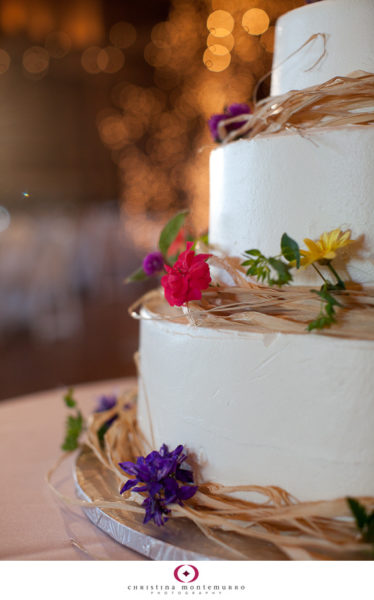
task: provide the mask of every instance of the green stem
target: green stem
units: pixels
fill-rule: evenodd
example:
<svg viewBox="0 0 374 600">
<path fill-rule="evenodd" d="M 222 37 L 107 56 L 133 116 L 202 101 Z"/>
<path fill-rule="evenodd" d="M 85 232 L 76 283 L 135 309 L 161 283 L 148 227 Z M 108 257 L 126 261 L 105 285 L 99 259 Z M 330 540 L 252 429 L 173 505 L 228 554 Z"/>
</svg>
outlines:
<svg viewBox="0 0 374 600">
<path fill-rule="evenodd" d="M 329 269 L 335 277 L 340 288 L 345 289 L 345 285 L 336 271 L 332 265 L 330 261 L 327 266 L 328 266 Z"/>
<path fill-rule="evenodd" d="M 323 280 L 325 283 L 329 283 L 328 282 L 321 272 L 319 270 L 313 262 L 312 265 L 319 275 Z"/>
</svg>

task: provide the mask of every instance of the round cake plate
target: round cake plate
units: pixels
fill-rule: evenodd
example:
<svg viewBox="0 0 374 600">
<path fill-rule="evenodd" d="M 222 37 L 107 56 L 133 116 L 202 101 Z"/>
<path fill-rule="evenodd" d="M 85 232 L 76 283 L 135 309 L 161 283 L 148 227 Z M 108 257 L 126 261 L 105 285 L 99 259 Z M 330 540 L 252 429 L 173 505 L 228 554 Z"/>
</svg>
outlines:
<svg viewBox="0 0 374 600">
<path fill-rule="evenodd" d="M 93 507 L 82 509 L 91 522 L 119 543 L 153 560 L 183 561 L 192 560 L 286 560 L 287 556 L 273 545 L 256 539 L 246 539 L 228 532 L 219 532 L 219 539 L 222 545 L 206 537 L 195 524 L 183 518 L 169 519 L 165 526 L 158 527 L 152 523 L 143 524 L 143 516 L 137 513 Z M 117 482 L 113 473 L 102 464 L 89 447 L 84 446 L 75 463 L 74 474 L 77 495 L 81 499 L 88 501 L 96 499 L 112 499 L 114 495 L 119 495 Z M 231 551 L 226 545 L 232 547 L 236 552 Z"/>
</svg>

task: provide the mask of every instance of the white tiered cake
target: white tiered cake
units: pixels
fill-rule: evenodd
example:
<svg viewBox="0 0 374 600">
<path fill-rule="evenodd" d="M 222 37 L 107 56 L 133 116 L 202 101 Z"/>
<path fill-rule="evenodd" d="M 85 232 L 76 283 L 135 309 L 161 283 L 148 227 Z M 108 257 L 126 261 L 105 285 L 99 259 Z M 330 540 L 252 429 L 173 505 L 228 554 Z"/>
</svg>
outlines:
<svg viewBox="0 0 374 600">
<path fill-rule="evenodd" d="M 196 327 L 188 322 L 173 322 L 163 317 L 182 313 L 157 297 L 143 311 L 140 347 L 139 424 L 152 446 L 184 444 L 197 458 L 203 479 L 230 485 L 251 484 L 281 486 L 301 500 L 329 499 L 345 495 L 374 495 L 374 401 L 373 341 L 354 340 L 307 333 L 298 335 L 225 328 Z M 359 251 L 349 262 L 347 276 L 361 283 L 374 283 L 374 231 L 372 150 L 374 141 L 374 125 L 363 128 L 351 127 L 312 133 L 306 138 L 290 133 L 233 142 L 214 151 L 211 158 L 210 242 L 220 250 L 238 257 L 248 248 L 259 247 L 266 253 L 278 253 L 280 236 L 285 232 L 299 240 L 305 237 L 316 238 L 324 231 L 338 227 L 350 228 L 354 237 L 365 236 Z M 291 12 L 280 18 L 277 28 L 274 77 L 272 95 L 322 82 L 336 75 L 345 75 L 358 69 L 374 72 L 374 3 L 370 0 L 327 0 Z M 326 33 L 326 54 L 313 71 L 305 71 L 305 65 L 314 62 L 321 51 L 310 45 L 288 62 L 286 58 L 316 33 Z M 321 43 L 318 35 L 313 43 Z"/>
</svg>

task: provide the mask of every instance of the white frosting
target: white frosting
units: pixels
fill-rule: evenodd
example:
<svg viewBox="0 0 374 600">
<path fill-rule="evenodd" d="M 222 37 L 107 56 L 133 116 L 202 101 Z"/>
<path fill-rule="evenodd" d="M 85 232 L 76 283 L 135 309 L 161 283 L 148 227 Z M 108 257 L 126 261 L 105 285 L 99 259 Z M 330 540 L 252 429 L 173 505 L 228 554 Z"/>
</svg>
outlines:
<svg viewBox="0 0 374 600">
<path fill-rule="evenodd" d="M 293 89 L 300 89 L 322 83 L 337 75 L 346 75 L 358 69 L 374 72 L 374 0 L 325 0 L 286 13 L 277 22 L 271 93 L 275 95 L 281 94 Z M 324 49 L 323 41 L 320 36 L 299 51 L 295 53 L 311 36 L 318 33 L 327 33 L 326 54 L 317 66 L 309 70 L 322 54 Z"/>
<path fill-rule="evenodd" d="M 248 140 L 240 140 L 218 148 L 211 153 L 210 172 L 210 243 L 230 255 L 242 257 L 244 250 L 257 247 L 267 255 L 279 254 L 281 236 L 285 232 L 298 241 L 302 248 L 304 238 L 318 239 L 322 233 L 339 227 L 352 229 L 352 238 L 364 237 L 362 241 L 341 251 L 341 258 L 353 257 L 347 264 L 347 274 L 339 263 L 345 277 L 361 283 L 374 282 L 374 170 L 373 165 L 374 125 L 310 133 L 306 138 L 296 134 L 282 134 Z M 296 276 L 296 282 L 315 284 L 321 282 L 310 267 Z"/>
<path fill-rule="evenodd" d="M 373 393 L 374 386 L 373 343 L 365 341 L 350 341 L 311 334 L 299 335 L 246 333 L 230 330 L 215 330 L 161 320 L 143 320 L 141 324 L 139 414 L 140 426 L 151 440 L 149 419 L 151 415 L 156 448 L 165 442 L 173 448 L 181 443 L 196 455 L 202 467 L 202 479 L 228 484 L 280 485 L 301 500 L 326 499 L 347 495 L 374 495 L 374 412 Z"/>
</svg>

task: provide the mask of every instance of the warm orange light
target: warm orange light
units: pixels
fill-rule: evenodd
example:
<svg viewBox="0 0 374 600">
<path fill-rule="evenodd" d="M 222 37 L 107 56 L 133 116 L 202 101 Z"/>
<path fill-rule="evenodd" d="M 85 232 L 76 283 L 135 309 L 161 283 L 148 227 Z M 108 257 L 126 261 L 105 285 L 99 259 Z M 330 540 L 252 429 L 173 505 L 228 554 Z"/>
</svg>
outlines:
<svg viewBox="0 0 374 600">
<path fill-rule="evenodd" d="M 169 48 L 159 48 L 152 43 L 154 42 L 150 42 L 144 49 L 144 57 L 147 63 L 155 67 L 162 67 L 167 65 L 171 59 L 171 52 Z"/>
<path fill-rule="evenodd" d="M 210 14 L 207 20 L 207 27 L 210 32 L 216 37 L 225 37 L 230 34 L 233 29 L 234 25 L 234 20 L 231 14 L 224 10 L 216 10 Z"/>
<path fill-rule="evenodd" d="M 71 48 L 71 42 L 70 38 L 66 33 L 61 31 L 56 31 L 58 32 L 53 32 L 48 35 L 45 41 L 45 47 L 51 57 L 56 58 L 62 58 L 67 55 L 67 54 Z"/>
<path fill-rule="evenodd" d="M 110 30 L 109 37 L 110 40 L 113 45 L 119 48 L 128 48 L 136 41 L 137 35 L 135 27 L 130 23 L 122 21 L 112 26 Z"/>
<path fill-rule="evenodd" d="M 27 25 L 27 31 L 29 36 L 34 42 L 43 43 L 47 34 L 51 33 L 55 26 L 55 20 L 50 8 L 48 5 L 42 4 L 35 4 L 29 10 Z"/>
<path fill-rule="evenodd" d="M 114 115 L 109 115 L 101 119 L 98 126 L 100 136 L 103 142 L 108 146 L 114 149 L 122 147 L 128 138 L 128 134 L 126 126 L 124 121 L 121 115 L 112 114 Z"/>
<path fill-rule="evenodd" d="M 95 74 L 99 73 L 101 69 L 99 68 L 98 63 L 98 56 L 102 49 L 96 46 L 93 46 L 86 49 L 82 54 L 81 59 L 81 63 L 83 67 L 87 72 L 91 74 Z"/>
<path fill-rule="evenodd" d="M 270 21 L 268 14 L 263 10 L 258 8 L 254 8 L 245 12 L 242 18 L 242 25 L 245 30 L 248 33 L 252 35 L 261 35 L 268 29 Z"/>
<path fill-rule="evenodd" d="M 26 27 L 27 23 L 27 11 L 25 3 L 20 0 L 3 0 L 0 9 L 0 23 L 2 31 L 6 34 L 12 35 L 17 33 Z"/>
<path fill-rule="evenodd" d="M 203 57 L 203 61 L 208 70 L 215 72 L 219 72 L 224 70 L 230 65 L 231 59 L 231 55 L 227 48 L 224 46 L 216 44 L 215 46 L 207 48 L 204 53 Z"/>
<path fill-rule="evenodd" d="M 22 61 L 24 69 L 29 73 L 33 75 L 40 75 L 45 74 L 48 68 L 49 64 L 49 56 L 47 51 L 41 47 L 35 46 L 28 49 L 24 52 Z"/>
<path fill-rule="evenodd" d="M 239 57 L 245 62 L 253 62 L 257 60 L 261 57 L 263 53 L 263 49 L 257 37 L 250 37 L 243 32 L 242 31 L 242 35 L 238 35 L 235 46 L 235 50 Z"/>
<path fill-rule="evenodd" d="M 178 86 L 180 82 L 180 76 L 179 72 L 174 69 L 168 67 L 164 67 L 155 70 L 154 77 L 154 81 L 157 86 L 162 89 L 166 90 L 170 90 Z"/>
<path fill-rule="evenodd" d="M 261 37 L 261 43 L 265 48 L 268 52 L 273 53 L 274 51 L 275 26 L 271 26 Z"/>
<path fill-rule="evenodd" d="M 9 55 L 5 50 L 1 49 L 0 50 L 0 75 L 4 74 L 9 68 L 11 60 Z"/>
<path fill-rule="evenodd" d="M 176 111 L 181 117 L 185 118 L 190 119 L 196 116 L 199 112 L 199 108 L 196 104 L 196 99 L 193 94 L 191 90 L 187 89 L 182 95 L 179 95 L 173 103 Z"/>
<path fill-rule="evenodd" d="M 151 35 L 151 39 L 155 46 L 160 48 L 164 48 L 174 44 L 178 41 L 178 31 L 176 27 L 169 21 L 161 22 L 156 24 L 152 29 Z M 189 22 L 186 22 L 187 27 Z"/>
<path fill-rule="evenodd" d="M 76 47 L 83 48 L 100 43 L 105 36 L 101 2 L 98 0 L 75 0 L 69 4 L 64 9 L 65 17 L 63 23 L 62 28 L 70 37 L 73 43 Z"/>
<path fill-rule="evenodd" d="M 242 8 L 241 4 L 242 5 L 245 4 L 247 8 L 248 6 L 248 0 L 211 0 L 212 9 L 215 10 L 223 9 L 232 13 Z"/>
<path fill-rule="evenodd" d="M 210 47 L 214 46 L 217 44 L 222 45 L 226 47 L 228 51 L 232 51 L 234 44 L 234 37 L 231 33 L 227 36 L 223 37 L 217 37 L 210 33 L 207 39 L 207 46 Z"/>
<path fill-rule="evenodd" d="M 219 112 L 227 103 L 227 92 L 219 79 L 208 77 L 200 82 L 198 91 L 196 95 L 199 110 L 199 114 L 205 116 L 203 117 L 208 118 L 213 114 Z M 204 128 L 204 134 L 209 132 Z"/>
<path fill-rule="evenodd" d="M 156 117 L 163 109 L 166 103 L 166 98 L 164 92 L 156 88 L 143 88 L 129 83 L 125 83 L 115 88 L 115 103 L 125 111 L 126 115 L 129 113 L 136 115 L 137 119 L 142 122 L 146 122 L 151 116 Z"/>
<path fill-rule="evenodd" d="M 124 65 L 125 59 L 123 52 L 118 48 L 112 46 L 108 46 L 108 47 L 101 50 L 100 51 L 97 56 L 97 65 L 101 71 L 109 73 L 114 73 L 119 71 Z"/>
</svg>

